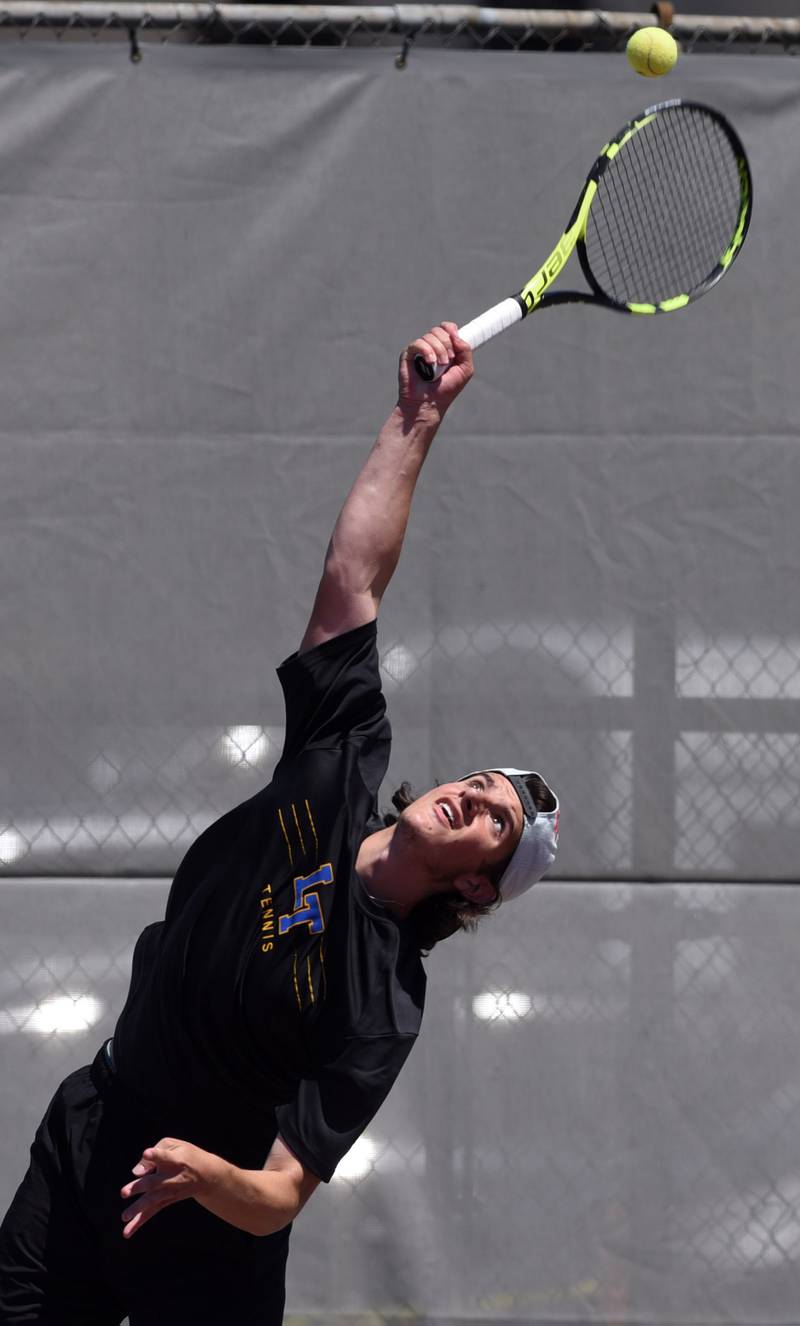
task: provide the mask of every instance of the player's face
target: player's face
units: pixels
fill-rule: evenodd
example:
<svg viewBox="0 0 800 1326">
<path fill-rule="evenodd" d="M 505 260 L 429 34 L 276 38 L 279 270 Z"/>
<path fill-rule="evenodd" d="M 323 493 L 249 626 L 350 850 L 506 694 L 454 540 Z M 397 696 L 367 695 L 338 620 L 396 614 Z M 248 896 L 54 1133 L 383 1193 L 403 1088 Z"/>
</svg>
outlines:
<svg viewBox="0 0 800 1326">
<path fill-rule="evenodd" d="M 461 873 L 478 871 L 503 864 L 514 851 L 522 832 L 523 814 L 519 799 L 511 784 L 502 774 L 485 772 L 472 775 L 469 779 L 440 785 L 416 800 L 402 813 L 406 828 L 414 831 L 423 844 L 428 865 L 441 869 L 443 877 L 453 877 Z"/>
</svg>

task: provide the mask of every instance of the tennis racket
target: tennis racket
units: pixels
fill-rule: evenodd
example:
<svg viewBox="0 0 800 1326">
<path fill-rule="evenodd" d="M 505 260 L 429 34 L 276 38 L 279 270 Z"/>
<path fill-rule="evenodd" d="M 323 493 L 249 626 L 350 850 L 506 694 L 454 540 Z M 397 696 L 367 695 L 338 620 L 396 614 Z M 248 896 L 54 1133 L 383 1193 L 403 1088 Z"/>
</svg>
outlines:
<svg viewBox="0 0 800 1326">
<path fill-rule="evenodd" d="M 535 311 L 556 304 L 591 303 L 623 313 L 644 315 L 671 312 L 688 304 L 710 290 L 730 268 L 746 237 L 752 209 L 752 186 L 748 162 L 740 138 L 722 114 L 702 104 L 678 99 L 657 104 L 626 124 L 606 146 L 591 169 L 567 227 L 550 256 L 525 286 L 459 329 L 459 333 L 474 349 Z M 590 290 L 551 293 L 549 289 L 576 248 Z M 438 378 L 447 366 L 431 365 L 420 354 L 414 358 L 417 371 L 426 382 Z"/>
</svg>

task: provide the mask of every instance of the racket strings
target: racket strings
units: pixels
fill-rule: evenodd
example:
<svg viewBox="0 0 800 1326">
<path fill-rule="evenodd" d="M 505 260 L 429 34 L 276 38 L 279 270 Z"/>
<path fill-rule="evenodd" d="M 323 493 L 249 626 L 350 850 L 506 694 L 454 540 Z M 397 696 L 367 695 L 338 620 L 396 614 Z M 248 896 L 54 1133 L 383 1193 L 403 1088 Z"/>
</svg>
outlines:
<svg viewBox="0 0 800 1326">
<path fill-rule="evenodd" d="M 668 289 L 674 294 L 683 293 L 686 280 L 686 257 L 702 249 L 694 224 L 694 217 L 688 212 L 683 213 L 685 232 L 680 238 L 680 247 L 674 243 L 675 233 L 673 217 L 665 210 L 655 209 L 651 218 L 648 211 L 651 195 L 642 193 L 637 187 L 641 180 L 631 172 L 630 187 L 636 198 L 641 216 L 639 262 L 648 259 L 652 248 L 660 255 L 660 271 Z M 662 126 L 663 135 L 668 141 L 667 152 L 651 135 L 640 144 L 649 180 L 662 178 L 663 185 L 674 197 L 675 185 L 673 174 L 680 148 L 671 124 L 667 122 Z M 701 281 L 709 273 L 707 268 L 697 275 Z M 688 293 L 697 283 L 690 281 Z"/>
<path fill-rule="evenodd" d="M 673 294 L 677 294 L 681 288 L 683 272 L 680 262 L 681 254 L 671 242 L 672 218 L 659 211 L 654 211 L 650 244 L 647 239 L 647 228 L 648 214 L 646 209 L 649 199 L 649 195 L 636 199 L 641 203 L 642 223 L 640 234 L 644 241 L 639 257 L 645 256 L 651 244 L 660 256 L 662 273 Z M 645 160 L 648 179 L 658 179 L 660 162 L 656 144 L 651 136 L 641 144 L 642 153 Z M 670 165 L 674 163 L 675 135 L 670 133 L 670 125 L 666 123 L 664 136 L 671 140 L 665 158 Z M 671 178 L 664 178 L 664 184 L 673 192 Z M 691 218 L 686 216 L 687 229 L 692 231 Z M 631 186 L 635 185 L 635 180 L 631 180 Z"/>
<path fill-rule="evenodd" d="M 589 215 L 585 241 L 588 264 L 601 289 L 618 302 L 656 304 L 676 296 L 693 294 L 715 270 L 734 236 L 742 209 L 742 188 L 736 151 L 720 123 L 701 108 L 683 105 L 661 110 L 653 120 L 632 136 L 600 176 L 597 193 Z"/>
<path fill-rule="evenodd" d="M 680 124 L 672 114 L 659 125 L 659 133 L 642 133 L 635 153 L 622 151 L 619 156 L 620 175 L 609 175 L 611 210 L 606 219 L 611 227 L 615 216 L 631 210 L 636 218 L 633 236 L 629 225 L 624 228 L 626 243 L 615 249 L 617 285 L 634 292 L 627 297 L 650 303 L 682 293 L 690 293 L 706 278 L 723 251 L 723 240 L 733 234 L 733 223 L 719 231 L 719 190 L 709 187 L 709 153 L 703 149 L 708 140 L 697 133 L 697 117 L 691 112 Z M 738 201 L 738 172 L 735 187 Z"/>
<path fill-rule="evenodd" d="M 679 293 L 688 293 L 707 275 L 722 250 L 714 242 L 714 261 L 708 260 L 708 207 L 698 215 L 696 204 L 704 195 L 696 186 L 682 199 L 681 186 L 687 184 L 687 175 L 706 177 L 708 162 L 698 161 L 698 140 L 692 123 L 680 127 L 690 130 L 682 135 L 675 132 L 675 119 L 673 115 L 659 124 L 659 132 L 643 132 L 634 140 L 636 151 L 624 150 L 618 155 L 615 171 L 607 172 L 607 188 L 600 193 L 600 209 L 606 224 L 602 248 L 614 295 L 625 294 L 628 299 L 649 303 Z M 688 150 L 684 138 L 692 141 Z M 598 234 L 604 231 L 598 220 Z"/>
<path fill-rule="evenodd" d="M 696 228 L 689 234 L 698 263 L 698 282 L 703 280 L 709 272 L 701 273 L 699 268 L 710 263 L 715 267 L 733 236 L 739 215 L 741 196 L 740 178 L 735 154 L 727 137 L 718 122 L 706 115 L 690 111 L 685 118 L 694 159 L 698 164 L 699 174 L 707 183 L 706 200 L 707 206 L 688 216 L 688 222 Z M 677 160 L 682 148 L 681 135 L 676 132 L 676 118 L 672 117 L 667 119 L 664 127 Z M 727 195 L 729 208 L 724 219 L 716 210 L 720 200 L 725 200 Z"/>
</svg>

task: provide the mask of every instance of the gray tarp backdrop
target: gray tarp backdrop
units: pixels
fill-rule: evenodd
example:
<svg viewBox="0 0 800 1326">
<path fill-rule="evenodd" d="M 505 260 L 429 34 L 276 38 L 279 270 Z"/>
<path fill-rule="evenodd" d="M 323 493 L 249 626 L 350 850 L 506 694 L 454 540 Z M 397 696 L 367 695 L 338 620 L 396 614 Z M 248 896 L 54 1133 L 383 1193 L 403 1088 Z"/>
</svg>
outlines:
<svg viewBox="0 0 800 1326">
<path fill-rule="evenodd" d="M 554 882 L 431 957 L 429 1006 L 422 1040 L 389 1102 L 342 1172 L 298 1220 L 290 1269 L 290 1311 L 304 1321 L 468 1320 L 789 1323 L 797 1320 L 800 1180 L 796 894 L 800 840 L 800 570 L 796 217 L 800 208 L 800 89 L 796 61 L 773 56 L 685 57 L 667 83 L 636 79 L 621 56 L 414 51 L 401 71 L 388 50 L 147 47 L 138 66 L 120 45 L 0 44 L 0 562 L 2 582 L 0 863 L 2 1204 L 21 1178 L 31 1133 L 60 1075 L 89 1058 L 122 1005 L 132 944 L 143 923 L 160 916 L 168 877 L 196 832 L 267 779 L 281 744 L 282 704 L 273 668 L 300 640 L 330 529 L 347 486 L 393 401 L 396 353 L 440 317 L 464 321 L 522 284 L 561 233 L 589 164 L 618 125 L 661 96 L 693 96 L 729 113 L 749 149 L 756 184 L 752 233 L 732 273 L 708 299 L 668 318 L 625 319 L 590 309 L 551 309 L 478 352 L 476 381 L 451 412 L 422 478 L 403 561 L 383 606 L 380 648 L 395 737 L 391 776 L 424 786 L 485 763 L 540 766 L 563 797 L 562 849 Z"/>
</svg>

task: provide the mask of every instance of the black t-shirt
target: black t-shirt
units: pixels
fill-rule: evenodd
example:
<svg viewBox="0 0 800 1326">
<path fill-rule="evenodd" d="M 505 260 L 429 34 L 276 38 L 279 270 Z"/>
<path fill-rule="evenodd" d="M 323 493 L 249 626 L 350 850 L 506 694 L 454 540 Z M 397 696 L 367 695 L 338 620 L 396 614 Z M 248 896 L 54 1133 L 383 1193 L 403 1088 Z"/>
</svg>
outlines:
<svg viewBox="0 0 800 1326">
<path fill-rule="evenodd" d="M 210 826 L 189 849 L 172 883 L 164 921 L 146 928 L 136 945 L 129 995 L 115 1032 L 114 1048 L 119 1077 L 164 1130 L 215 1150 L 239 1164 L 261 1166 L 278 1130 L 303 1163 L 325 1181 L 381 1105 L 406 1059 L 420 1027 L 426 980 L 412 928 L 369 898 L 354 870 L 359 845 L 375 823 L 377 792 L 387 766 L 391 736 L 380 686 L 375 622 L 287 660 L 278 671 L 286 702 L 285 746 L 270 785 Z"/>
</svg>

